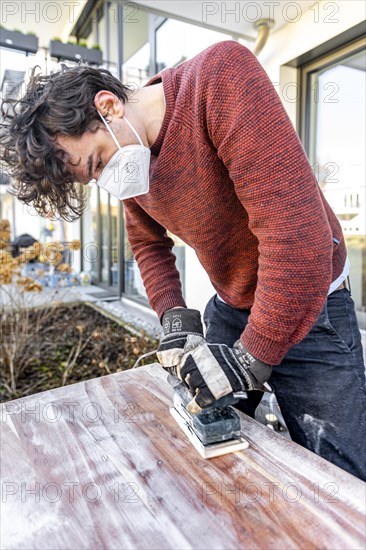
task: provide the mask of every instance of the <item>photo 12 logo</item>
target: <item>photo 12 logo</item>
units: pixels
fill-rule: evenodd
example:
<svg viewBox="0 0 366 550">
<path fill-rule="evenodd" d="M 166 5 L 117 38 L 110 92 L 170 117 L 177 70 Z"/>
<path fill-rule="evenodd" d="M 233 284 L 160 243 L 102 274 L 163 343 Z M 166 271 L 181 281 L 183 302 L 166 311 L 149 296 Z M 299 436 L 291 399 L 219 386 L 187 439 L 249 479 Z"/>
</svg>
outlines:
<svg viewBox="0 0 366 550">
<path fill-rule="evenodd" d="M 313 22 L 317 23 L 321 22 L 326 23 L 337 23 L 340 21 L 335 17 L 339 10 L 339 5 L 335 2 L 329 2 L 325 3 L 316 2 L 309 8 L 303 7 L 301 2 L 254 2 L 231 1 L 217 2 L 202 2 L 202 23 L 214 24 L 214 22 L 229 23 L 254 23 L 262 19 L 269 19 L 278 22 L 295 23 L 299 21 L 308 10 L 313 10 Z"/>
<path fill-rule="evenodd" d="M 136 183 L 138 182 L 139 174 L 139 168 L 138 163 L 134 162 L 128 162 L 122 166 L 122 178 L 124 182 L 132 183 Z"/>
<path fill-rule="evenodd" d="M 44 1 L 31 1 L 27 0 L 21 1 L 9 1 L 3 0 L 0 4 L 0 9 L 1 23 L 5 25 L 11 25 L 15 16 L 22 24 L 29 23 L 33 23 L 37 24 L 42 23 L 52 24 L 64 20 L 72 24 L 76 22 L 86 4 L 86 0 Z M 107 5 L 110 15 L 111 22 L 117 23 L 139 23 L 139 19 L 137 15 L 139 11 L 139 6 L 132 2 L 127 2 L 119 0 L 111 0 Z M 97 21 L 97 12 L 96 10 L 88 16 L 88 23 L 94 23 Z"/>
<path fill-rule="evenodd" d="M 17 501 L 22 503 L 29 502 L 37 503 L 44 502 L 53 504 L 60 501 L 79 504 L 81 499 L 91 504 L 100 501 L 103 497 L 112 498 L 114 503 L 131 504 L 141 502 L 138 495 L 139 489 L 138 483 L 132 482 L 115 482 L 111 485 L 104 485 L 94 482 L 81 483 L 78 481 L 65 481 L 61 483 L 53 481 L 44 483 L 39 481 L 31 482 L 25 482 L 3 481 L 0 486 L 1 498 L 1 502 L 4 503 Z M 109 459 L 104 454 L 103 460 Z"/>
</svg>

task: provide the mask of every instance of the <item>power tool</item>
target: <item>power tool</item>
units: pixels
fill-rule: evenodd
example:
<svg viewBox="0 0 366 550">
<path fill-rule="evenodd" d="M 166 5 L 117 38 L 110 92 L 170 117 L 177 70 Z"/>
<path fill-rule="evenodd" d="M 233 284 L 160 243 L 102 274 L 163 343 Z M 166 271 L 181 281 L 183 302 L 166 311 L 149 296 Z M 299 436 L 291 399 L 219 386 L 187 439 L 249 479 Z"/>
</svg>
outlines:
<svg viewBox="0 0 366 550">
<path fill-rule="evenodd" d="M 203 409 L 199 412 L 195 413 L 190 412 L 189 405 L 192 399 L 190 392 L 182 382 L 171 376 L 169 381 L 173 386 L 174 391 L 173 400 L 173 407 L 170 408 L 170 412 L 180 427 L 203 458 L 207 459 L 212 458 L 247 448 L 249 444 L 246 440 L 241 437 L 240 428 L 240 419 L 238 415 L 231 406 L 239 401 L 237 399 L 246 397 L 245 392 L 223 397 L 210 406 Z"/>
<path fill-rule="evenodd" d="M 170 409 L 170 412 L 180 427 L 203 458 L 208 459 L 248 448 L 249 443 L 241 437 L 239 416 L 232 407 L 239 399 L 247 398 L 246 392 L 240 392 L 222 397 L 210 406 L 193 413 L 190 407 L 192 396 L 185 385 L 175 377 L 169 374 L 168 381 L 173 388 L 173 405 Z M 136 368 L 141 360 L 156 353 L 155 350 L 139 357 L 135 364 L 132 368 Z"/>
</svg>

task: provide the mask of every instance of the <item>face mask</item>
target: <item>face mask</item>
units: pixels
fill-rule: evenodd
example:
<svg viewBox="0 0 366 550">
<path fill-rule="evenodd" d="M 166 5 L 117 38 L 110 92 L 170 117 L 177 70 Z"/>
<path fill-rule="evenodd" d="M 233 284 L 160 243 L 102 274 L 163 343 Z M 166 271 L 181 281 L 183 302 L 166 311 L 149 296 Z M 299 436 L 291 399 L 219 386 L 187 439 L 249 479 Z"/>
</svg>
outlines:
<svg viewBox="0 0 366 550">
<path fill-rule="evenodd" d="M 98 112 L 118 148 L 117 152 L 114 154 L 104 168 L 96 183 L 100 187 L 104 189 L 119 200 L 123 200 L 148 193 L 149 189 L 149 170 L 151 153 L 149 148 L 145 147 L 139 136 L 133 127 L 124 116 L 123 117 L 139 141 L 140 145 L 136 144 L 121 147 L 118 142 L 115 135 L 99 111 Z"/>
</svg>

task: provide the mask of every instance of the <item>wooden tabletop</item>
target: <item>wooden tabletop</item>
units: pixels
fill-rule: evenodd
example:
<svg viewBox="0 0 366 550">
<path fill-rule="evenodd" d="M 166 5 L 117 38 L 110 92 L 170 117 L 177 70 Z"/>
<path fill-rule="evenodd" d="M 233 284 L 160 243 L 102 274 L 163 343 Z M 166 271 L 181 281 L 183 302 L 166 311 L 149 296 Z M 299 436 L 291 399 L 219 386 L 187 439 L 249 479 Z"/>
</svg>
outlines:
<svg viewBox="0 0 366 550">
<path fill-rule="evenodd" d="M 172 391 L 161 368 L 155 365 L 116 374 L 45 392 L 4 404 L 1 413 L 1 488 L 1 548 L 7 549 L 221 549 L 256 548 L 265 549 L 306 548 L 353 549 L 365 547 L 365 492 L 366 484 L 242 414 L 242 432 L 251 445 L 247 450 L 206 461 L 200 457 L 169 413 Z"/>
</svg>

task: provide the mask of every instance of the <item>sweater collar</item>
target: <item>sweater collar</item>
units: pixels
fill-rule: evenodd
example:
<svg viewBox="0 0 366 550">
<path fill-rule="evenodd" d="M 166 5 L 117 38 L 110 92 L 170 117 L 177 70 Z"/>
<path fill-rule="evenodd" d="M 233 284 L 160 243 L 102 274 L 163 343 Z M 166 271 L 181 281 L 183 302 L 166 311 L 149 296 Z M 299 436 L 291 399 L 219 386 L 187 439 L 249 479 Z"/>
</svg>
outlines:
<svg viewBox="0 0 366 550">
<path fill-rule="evenodd" d="M 145 85 L 146 86 L 157 84 L 162 82 L 165 97 L 166 107 L 165 113 L 162 125 L 158 135 L 155 142 L 151 147 L 151 152 L 153 156 L 158 156 L 160 150 L 163 143 L 166 132 L 171 120 L 174 110 L 175 97 L 174 92 L 172 78 L 172 68 L 167 68 L 160 73 L 151 78 Z"/>
</svg>

